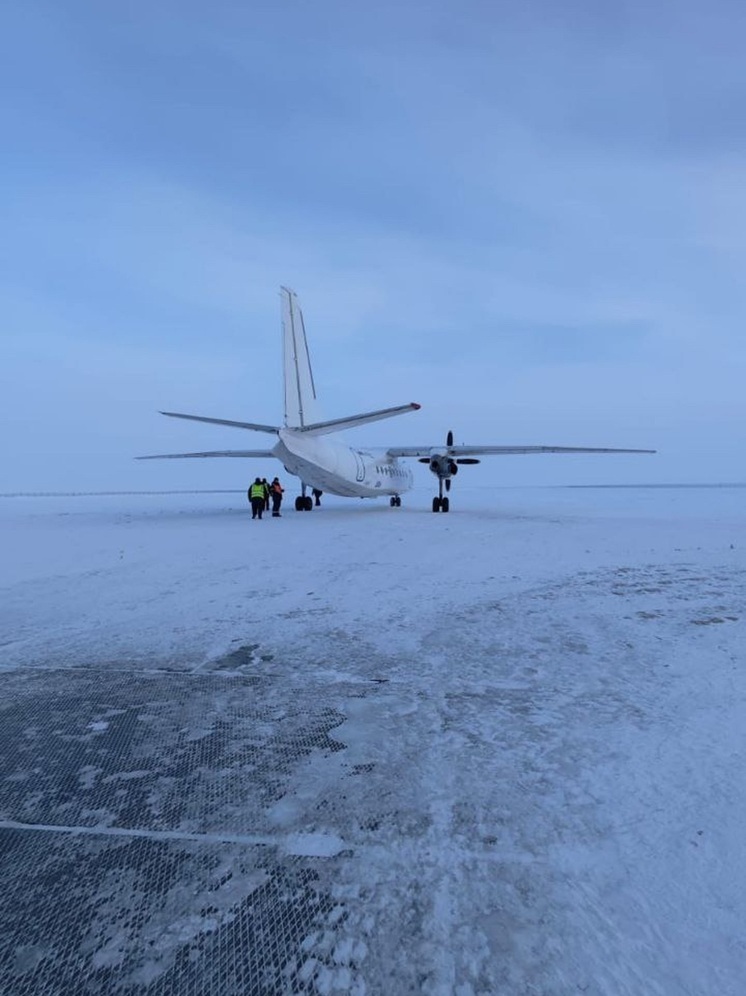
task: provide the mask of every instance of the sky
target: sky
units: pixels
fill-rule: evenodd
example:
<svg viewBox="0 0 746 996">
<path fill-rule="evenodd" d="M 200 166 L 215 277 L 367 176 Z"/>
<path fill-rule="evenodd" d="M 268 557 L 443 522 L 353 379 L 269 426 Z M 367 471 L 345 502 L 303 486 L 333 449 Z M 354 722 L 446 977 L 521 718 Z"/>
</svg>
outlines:
<svg viewBox="0 0 746 996">
<path fill-rule="evenodd" d="M 734 2 L 485 2 L 481 0 L 250 3 L 159 0 L 115 4 L 7 0 L 0 15 L 0 292 L 1 492 L 24 491 L 243 487 L 260 467 L 238 461 L 133 462 L 137 454 L 262 446 L 266 437 L 162 418 L 160 409 L 274 423 L 282 417 L 279 285 L 293 286 L 302 301 L 321 406 L 329 418 L 414 400 L 422 411 L 353 431 L 348 442 L 379 445 L 438 444 L 452 428 L 459 443 L 656 447 L 656 457 L 498 457 L 469 472 L 473 485 L 746 481 L 746 129 L 745 6 Z M 415 481 L 429 485 L 427 469 L 418 467 Z"/>
</svg>

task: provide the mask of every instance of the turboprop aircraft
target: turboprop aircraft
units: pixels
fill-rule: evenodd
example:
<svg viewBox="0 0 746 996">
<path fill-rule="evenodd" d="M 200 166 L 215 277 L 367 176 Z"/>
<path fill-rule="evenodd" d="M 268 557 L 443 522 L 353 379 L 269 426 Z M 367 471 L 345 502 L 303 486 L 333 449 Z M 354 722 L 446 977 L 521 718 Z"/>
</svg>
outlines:
<svg viewBox="0 0 746 996">
<path fill-rule="evenodd" d="M 271 448 L 244 450 L 225 450 L 144 456 L 135 459 L 245 458 L 277 458 L 289 473 L 301 479 L 301 493 L 295 500 L 296 511 L 311 511 L 314 501 L 307 494 L 308 488 L 345 497 L 372 498 L 388 496 L 391 507 L 401 506 L 401 495 L 412 487 L 413 476 L 410 468 L 399 461 L 404 458 L 415 458 L 427 465 L 438 481 L 438 494 L 432 501 L 432 512 L 448 512 L 451 482 L 462 466 L 480 464 L 480 457 L 494 455 L 563 453 L 651 453 L 655 450 L 544 446 L 478 446 L 454 445 L 453 433 L 448 431 L 444 445 L 396 446 L 380 449 L 355 448 L 332 436 L 345 430 L 420 409 L 420 404 L 410 403 L 326 421 L 320 418 L 303 317 L 295 292 L 283 287 L 281 293 L 284 387 L 284 424 L 280 426 L 215 418 L 174 412 L 160 412 L 166 416 L 264 433 L 273 437 Z"/>
</svg>

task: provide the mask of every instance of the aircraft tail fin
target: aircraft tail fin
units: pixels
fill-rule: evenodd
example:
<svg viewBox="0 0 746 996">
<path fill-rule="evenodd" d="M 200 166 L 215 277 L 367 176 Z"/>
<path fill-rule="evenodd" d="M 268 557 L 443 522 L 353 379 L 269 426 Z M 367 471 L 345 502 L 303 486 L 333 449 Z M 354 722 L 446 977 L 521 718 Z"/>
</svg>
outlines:
<svg viewBox="0 0 746 996">
<path fill-rule="evenodd" d="M 320 421 L 317 406 L 316 393 L 303 318 L 296 293 L 282 286 L 281 291 L 282 308 L 284 391 L 284 420 L 287 427 L 300 428 Z"/>
</svg>

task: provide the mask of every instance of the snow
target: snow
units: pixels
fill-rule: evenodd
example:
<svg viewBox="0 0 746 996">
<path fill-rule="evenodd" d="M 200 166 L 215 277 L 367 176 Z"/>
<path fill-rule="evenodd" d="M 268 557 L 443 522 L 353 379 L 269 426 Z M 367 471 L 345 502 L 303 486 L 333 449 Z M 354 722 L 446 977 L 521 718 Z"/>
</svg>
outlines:
<svg viewBox="0 0 746 996">
<path fill-rule="evenodd" d="M 746 973 L 746 890 L 744 757 L 746 576 L 743 488 L 469 489 L 458 479 L 448 515 L 429 512 L 430 492 L 407 494 L 402 507 L 325 498 L 322 509 L 252 522 L 242 494 L 0 498 L 4 556 L 0 564 L 0 674 L 4 729 L 19 731 L 0 775 L 0 834 L 20 835 L 32 866 L 36 839 L 44 838 L 49 863 L 73 852 L 88 861 L 131 853 L 131 863 L 88 887 L 80 901 L 96 910 L 77 952 L 92 971 L 113 971 L 101 992 L 134 985 L 190 994 L 186 981 L 166 987 L 184 958 L 204 975 L 203 952 L 213 941 L 230 962 L 230 937 L 249 936 L 255 972 L 276 972 L 256 990 L 221 980 L 222 992 L 496 993 L 741 994 Z M 66 979 L 67 963 L 47 935 L 28 929 L 32 871 L 0 935 L 9 947 L 8 992 L 45 992 L 38 979 Z M 154 888 L 142 868 L 161 868 L 166 847 L 178 872 Z M 138 912 L 123 922 L 121 909 L 134 903 Z M 61 792 L 64 762 L 74 767 Z M 284 954 L 267 954 L 274 936 Z"/>
</svg>

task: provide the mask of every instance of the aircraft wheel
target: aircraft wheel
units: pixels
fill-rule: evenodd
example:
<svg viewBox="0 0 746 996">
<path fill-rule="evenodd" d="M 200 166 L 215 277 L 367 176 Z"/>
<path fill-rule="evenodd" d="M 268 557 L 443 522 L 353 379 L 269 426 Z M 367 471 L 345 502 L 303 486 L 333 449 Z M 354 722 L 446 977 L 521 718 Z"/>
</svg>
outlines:
<svg viewBox="0 0 746 996">
<path fill-rule="evenodd" d="M 445 513 L 449 511 L 449 497 L 444 497 L 441 501 L 441 511 Z"/>
<path fill-rule="evenodd" d="M 432 505 L 432 510 L 435 514 L 440 511 L 441 503 L 441 499 L 437 496 L 433 498 Z"/>
<path fill-rule="evenodd" d="M 313 499 L 308 496 L 303 499 L 303 509 L 310 512 L 313 508 Z"/>
<path fill-rule="evenodd" d="M 304 510 L 304 500 L 302 496 L 295 497 L 295 510 L 298 511 Z"/>
<path fill-rule="evenodd" d="M 400 496 L 396 496 L 396 507 L 401 507 L 402 501 Z"/>
</svg>

